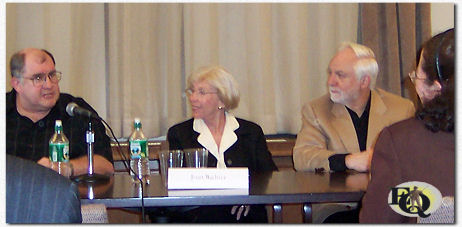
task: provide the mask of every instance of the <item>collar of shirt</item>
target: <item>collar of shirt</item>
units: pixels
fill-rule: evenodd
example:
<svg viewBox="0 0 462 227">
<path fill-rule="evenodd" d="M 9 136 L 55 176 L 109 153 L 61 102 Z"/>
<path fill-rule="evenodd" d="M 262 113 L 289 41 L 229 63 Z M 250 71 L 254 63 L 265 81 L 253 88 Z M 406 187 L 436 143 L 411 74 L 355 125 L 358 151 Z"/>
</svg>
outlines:
<svg viewBox="0 0 462 227">
<path fill-rule="evenodd" d="M 224 152 L 230 147 L 237 141 L 237 136 L 234 131 L 239 128 L 239 124 L 236 119 L 232 114 L 225 112 L 225 124 L 219 149 L 208 127 L 202 119 L 194 119 L 193 124 L 193 130 L 199 133 L 199 135 L 197 139 L 199 143 L 211 153 L 217 160 L 217 168 L 226 168 L 226 165 L 224 161 Z"/>
</svg>

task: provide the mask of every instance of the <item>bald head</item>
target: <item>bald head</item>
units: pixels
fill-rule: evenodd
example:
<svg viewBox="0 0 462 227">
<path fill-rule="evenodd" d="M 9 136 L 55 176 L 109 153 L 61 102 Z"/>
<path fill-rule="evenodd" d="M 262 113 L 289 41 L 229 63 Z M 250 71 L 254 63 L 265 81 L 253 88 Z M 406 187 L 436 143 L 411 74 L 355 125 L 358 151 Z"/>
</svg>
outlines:
<svg viewBox="0 0 462 227">
<path fill-rule="evenodd" d="M 42 64 L 48 60 L 50 60 L 54 63 L 52 64 L 55 65 L 55 61 L 53 55 L 47 51 L 43 49 L 31 48 L 27 48 L 17 52 L 11 57 L 10 64 L 10 68 L 11 76 L 14 77 L 21 77 L 22 73 L 24 72 L 25 66 L 27 62 L 33 62 L 37 64 Z"/>
</svg>

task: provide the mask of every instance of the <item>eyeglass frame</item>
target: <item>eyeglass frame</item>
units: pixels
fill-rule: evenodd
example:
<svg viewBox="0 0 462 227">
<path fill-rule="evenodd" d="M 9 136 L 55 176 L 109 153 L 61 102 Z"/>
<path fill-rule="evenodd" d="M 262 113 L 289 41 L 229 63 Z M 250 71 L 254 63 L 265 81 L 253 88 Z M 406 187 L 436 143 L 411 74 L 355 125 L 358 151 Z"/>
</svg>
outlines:
<svg viewBox="0 0 462 227">
<path fill-rule="evenodd" d="M 51 82 L 56 84 L 57 83 L 62 79 L 62 72 L 54 70 L 54 71 L 49 72 L 48 74 L 44 73 L 39 73 L 35 74 L 31 77 L 27 77 L 21 76 L 21 78 L 27 79 L 32 81 L 33 85 L 37 87 L 44 86 L 42 85 L 46 82 L 46 78 L 48 78 Z"/>
<path fill-rule="evenodd" d="M 200 88 L 197 92 L 199 93 L 200 96 L 204 96 L 208 94 L 216 94 L 219 92 L 208 92 L 201 89 Z M 193 94 L 195 92 L 196 92 L 196 91 L 190 88 L 186 89 L 185 90 L 185 94 L 189 96 Z"/>
<path fill-rule="evenodd" d="M 408 74 L 408 76 L 413 84 L 415 84 L 415 81 L 418 80 L 426 80 L 426 78 L 423 78 L 417 77 L 416 71 L 415 70 L 411 72 Z"/>
</svg>

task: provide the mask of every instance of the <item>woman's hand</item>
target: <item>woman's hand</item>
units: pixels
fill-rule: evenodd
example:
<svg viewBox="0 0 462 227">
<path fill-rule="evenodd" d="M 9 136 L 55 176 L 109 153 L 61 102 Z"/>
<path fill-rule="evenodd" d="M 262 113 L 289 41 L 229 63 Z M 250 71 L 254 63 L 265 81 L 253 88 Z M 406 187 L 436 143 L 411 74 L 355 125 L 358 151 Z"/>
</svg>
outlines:
<svg viewBox="0 0 462 227">
<path fill-rule="evenodd" d="M 231 210 L 231 214 L 233 215 L 236 214 L 236 218 L 236 220 L 240 220 L 240 218 L 244 210 L 244 212 L 243 216 L 246 217 L 248 214 L 250 210 L 250 205 L 243 205 L 237 206 L 238 205 L 234 206 L 233 206 Z M 236 210 L 238 210 L 237 213 L 237 215 L 236 212 Z"/>
</svg>

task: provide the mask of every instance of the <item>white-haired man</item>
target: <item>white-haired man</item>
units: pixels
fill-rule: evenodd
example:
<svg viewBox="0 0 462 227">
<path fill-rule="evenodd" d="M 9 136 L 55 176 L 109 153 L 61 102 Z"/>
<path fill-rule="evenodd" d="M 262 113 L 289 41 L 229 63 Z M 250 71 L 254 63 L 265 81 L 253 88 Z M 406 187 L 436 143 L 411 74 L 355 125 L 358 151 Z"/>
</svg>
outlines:
<svg viewBox="0 0 462 227">
<path fill-rule="evenodd" d="M 373 51 L 368 47 L 354 43 L 343 43 L 336 54 L 331 60 L 327 70 L 328 76 L 327 83 L 330 93 L 306 103 L 302 110 L 302 127 L 297 137 L 293 152 L 294 167 L 298 171 L 345 171 L 350 169 L 362 172 L 369 172 L 374 145 L 380 131 L 385 127 L 394 123 L 408 118 L 414 115 L 415 109 L 411 101 L 374 87 L 378 72 L 378 66 Z M 359 209 L 356 203 L 326 203 L 326 204 L 313 204 L 313 223 L 325 222 L 330 223 L 359 223 Z"/>
<path fill-rule="evenodd" d="M 354 43 L 343 43 L 336 54 L 331 60 L 327 70 L 328 74 L 328 83 L 329 93 L 304 105 L 302 112 L 302 127 L 297 137 L 293 152 L 294 165 L 297 171 L 343 171 L 350 169 L 365 172 L 369 170 L 374 144 L 379 132 L 385 127 L 394 123 L 408 118 L 414 115 L 415 109 L 411 101 L 379 89 L 375 89 L 375 83 L 378 72 L 378 66 L 373 51 L 368 47 Z"/>
</svg>

